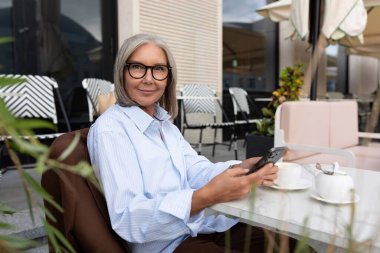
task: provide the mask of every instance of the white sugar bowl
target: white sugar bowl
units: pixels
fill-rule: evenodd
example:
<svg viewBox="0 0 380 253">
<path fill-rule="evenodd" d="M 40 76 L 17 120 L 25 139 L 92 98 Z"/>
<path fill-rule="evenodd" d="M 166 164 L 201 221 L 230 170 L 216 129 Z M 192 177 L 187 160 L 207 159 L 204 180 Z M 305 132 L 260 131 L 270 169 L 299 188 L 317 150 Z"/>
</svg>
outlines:
<svg viewBox="0 0 380 253">
<path fill-rule="evenodd" d="M 321 171 L 316 174 L 315 179 L 315 184 L 317 192 L 321 198 L 328 201 L 340 203 L 343 202 L 349 202 L 353 199 L 354 184 L 353 179 L 346 173 L 342 171 L 334 171 L 332 174 Z"/>
</svg>

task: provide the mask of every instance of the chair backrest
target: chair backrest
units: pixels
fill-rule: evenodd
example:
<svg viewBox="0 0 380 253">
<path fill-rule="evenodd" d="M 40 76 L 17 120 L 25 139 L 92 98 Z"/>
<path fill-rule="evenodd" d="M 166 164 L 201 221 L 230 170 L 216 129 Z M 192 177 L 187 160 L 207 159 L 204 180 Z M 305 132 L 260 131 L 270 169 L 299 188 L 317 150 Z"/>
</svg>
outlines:
<svg viewBox="0 0 380 253">
<path fill-rule="evenodd" d="M 202 125 L 213 124 L 217 122 L 216 102 L 223 114 L 223 117 L 227 117 L 218 99 L 214 90 L 207 85 L 201 84 L 185 84 L 181 90 L 182 100 L 181 98 L 182 107 L 184 114 L 184 120 L 185 126 L 195 125 L 202 124 Z"/>
<path fill-rule="evenodd" d="M 236 116 L 238 113 L 239 112 L 243 112 L 247 114 L 248 115 L 250 114 L 250 110 L 248 101 L 247 97 L 248 95 L 246 91 L 244 89 L 236 87 L 232 87 L 228 89 L 231 96 L 233 104 L 234 115 Z"/>
<path fill-rule="evenodd" d="M 24 82 L 19 84 L 0 87 L 0 94 L 4 94 L 3 99 L 7 107 L 15 117 L 26 118 L 37 118 L 50 119 L 54 124 L 58 125 L 58 120 L 54 94 L 55 91 L 58 101 L 61 110 L 66 124 L 67 130 L 71 131 L 70 124 L 59 91 L 57 82 L 52 78 L 46 76 L 28 75 L 0 75 L 0 76 L 15 79 L 24 79 Z"/>
<path fill-rule="evenodd" d="M 275 146 L 283 146 L 287 144 L 299 144 L 316 146 L 329 147 L 329 103 L 325 101 L 312 101 L 302 102 L 296 101 L 298 102 L 286 102 L 276 109 L 275 128 Z M 291 160 L 305 157 L 315 154 L 310 152 L 300 151 L 288 151 L 285 156 L 285 160 Z"/>
<path fill-rule="evenodd" d="M 55 168 L 47 171 L 42 175 L 41 184 L 45 189 L 64 210 L 63 214 L 45 200 L 44 205 L 54 217 L 56 222 L 46 217 L 49 224 L 59 230 L 72 245 L 76 252 L 131 252 L 125 242 L 114 231 L 111 226 L 106 203 L 103 194 L 88 180 L 78 175 L 65 170 Z M 76 134 L 80 134 L 80 139 L 78 144 L 71 153 L 62 162 L 69 165 L 75 165 L 83 161 L 90 162 L 87 147 L 87 140 L 88 128 L 66 133 L 55 139 L 51 146 L 50 158 L 57 159 L 63 153 L 73 140 Z M 51 247 L 49 240 L 50 252 L 54 252 Z"/>
<path fill-rule="evenodd" d="M 288 144 L 299 144 L 323 147 L 344 148 L 350 147 L 358 145 L 358 124 L 357 103 L 352 100 L 346 101 L 345 100 L 329 102 L 325 101 L 287 102 L 283 103 L 276 111 L 275 126 L 275 146 L 282 146 Z M 312 155 L 314 153 L 299 151 L 293 151 L 286 154 L 286 160 L 292 160 L 302 158 Z"/>
<path fill-rule="evenodd" d="M 216 115 L 215 98 L 215 93 L 210 87 L 206 85 L 196 84 L 186 84 L 181 91 L 181 95 L 184 97 L 183 102 L 183 107 L 185 114 L 198 113 L 204 113 L 209 114 Z M 190 99 L 186 99 L 187 96 Z M 196 98 L 199 97 L 199 99 Z"/>
<path fill-rule="evenodd" d="M 99 101 L 98 97 L 100 96 L 98 95 L 106 95 L 114 91 L 114 84 L 108 81 L 102 79 L 92 78 L 87 78 L 82 80 L 82 87 L 86 90 L 87 94 L 88 103 L 89 109 L 89 118 L 90 122 L 93 122 L 94 118 L 94 116 L 99 115 L 98 107 Z"/>
</svg>

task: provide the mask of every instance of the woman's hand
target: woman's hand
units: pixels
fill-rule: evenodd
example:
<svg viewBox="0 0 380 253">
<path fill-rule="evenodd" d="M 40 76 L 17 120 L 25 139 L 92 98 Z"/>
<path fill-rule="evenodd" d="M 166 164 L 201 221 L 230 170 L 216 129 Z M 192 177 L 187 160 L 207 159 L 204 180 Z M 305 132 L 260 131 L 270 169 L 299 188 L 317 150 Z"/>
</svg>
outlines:
<svg viewBox="0 0 380 253">
<path fill-rule="evenodd" d="M 271 163 L 264 166 L 254 173 L 247 175 L 246 174 L 249 170 L 260 158 L 251 158 L 243 161 L 241 164 L 235 165 L 230 169 L 226 170 L 214 178 L 205 186 L 194 192 L 192 202 L 192 207 L 191 214 L 196 213 L 205 208 L 214 204 L 224 202 L 240 199 L 246 197 L 251 190 L 252 184 L 270 186 L 277 177 L 278 168 Z"/>
<path fill-rule="evenodd" d="M 269 186 L 273 185 L 273 182 L 277 177 L 278 168 L 271 163 L 270 162 L 269 171 L 267 165 L 263 167 L 254 173 L 252 174 L 257 174 L 260 180 L 255 182 L 253 182 L 257 185 L 262 185 Z M 241 167 L 249 169 L 253 167 L 261 158 L 262 157 L 254 157 L 244 160 L 240 165 Z"/>
</svg>

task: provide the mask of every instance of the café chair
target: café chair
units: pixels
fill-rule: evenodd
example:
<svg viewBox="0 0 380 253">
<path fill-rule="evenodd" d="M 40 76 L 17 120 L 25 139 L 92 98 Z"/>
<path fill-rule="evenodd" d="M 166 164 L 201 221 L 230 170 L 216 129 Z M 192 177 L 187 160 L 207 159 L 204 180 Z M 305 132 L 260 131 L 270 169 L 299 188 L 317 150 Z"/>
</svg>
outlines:
<svg viewBox="0 0 380 253">
<path fill-rule="evenodd" d="M 114 91 L 114 84 L 108 81 L 102 79 L 92 78 L 87 78 L 82 80 L 82 87 L 86 90 L 88 103 L 89 117 L 89 122 L 93 122 L 95 118 L 103 112 L 110 106 L 116 102 Z"/>
<path fill-rule="evenodd" d="M 198 150 L 198 154 L 201 154 L 203 138 L 203 130 L 208 129 L 212 129 L 214 132 L 212 146 L 213 144 L 212 155 L 215 156 L 215 149 L 216 145 L 225 145 L 230 146 L 230 144 L 221 143 L 217 142 L 217 134 L 218 130 L 226 129 L 230 130 L 230 139 L 234 147 L 235 159 L 238 159 L 237 142 L 236 128 L 234 122 L 230 121 L 229 120 L 214 90 L 207 85 L 195 84 L 185 84 L 181 91 L 181 97 L 182 109 L 184 114 L 183 135 L 184 135 L 186 129 L 199 130 Z M 222 121 L 217 121 L 217 107 L 221 111 L 223 119 Z M 198 119 L 195 122 L 194 118 Z"/>
<path fill-rule="evenodd" d="M 228 89 L 231 96 L 233 106 L 234 118 L 234 122 L 236 127 L 241 126 L 245 129 L 244 134 L 245 138 L 251 130 L 255 129 L 256 124 L 259 118 L 263 118 L 259 110 L 253 101 L 249 98 L 248 93 L 244 89 L 237 87 L 232 87 Z M 252 108 L 254 110 L 254 114 L 250 109 Z"/>
<path fill-rule="evenodd" d="M 52 77 L 33 75 L 0 75 L 0 77 L 6 77 L 14 79 L 19 78 L 24 79 L 23 83 L 1 87 L 0 88 L 0 93 L 5 94 L 9 94 L 2 97 L 5 105 L 12 114 L 14 116 L 20 118 L 38 118 L 51 120 L 58 130 L 58 118 L 57 114 L 55 97 L 56 95 L 58 104 L 62 112 L 67 130 L 71 132 L 71 128 L 59 90 L 58 84 Z M 43 139 L 54 138 L 58 137 L 61 133 L 53 133 L 55 134 L 37 135 L 33 136 L 36 138 Z"/>
<path fill-rule="evenodd" d="M 33 75 L 0 75 L 0 77 L 6 77 L 12 79 L 23 79 L 23 83 L 0 87 L 0 93 L 5 105 L 14 117 L 21 118 L 35 118 L 49 120 L 54 124 L 55 128 L 53 131 L 45 129 L 37 129 L 34 135 L 30 136 L 20 136 L 25 139 L 35 138 L 45 142 L 53 140 L 62 134 L 58 128 L 58 120 L 56 104 L 56 98 L 63 116 L 67 131 L 71 131 L 71 127 L 62 101 L 57 82 L 52 77 Z M 12 140 L 11 136 L 4 135 L 0 137 L 0 146 L 5 139 Z M 14 166 L 3 166 L 2 173 L 3 173 Z M 34 164 L 23 164 L 23 168 L 34 166 Z M 3 158 L 3 149 L 1 146 L 1 158 Z"/>
<path fill-rule="evenodd" d="M 125 241 L 116 234 L 111 226 L 110 219 L 108 214 L 106 202 L 102 193 L 87 179 L 66 170 L 51 168 L 42 175 L 41 183 L 44 188 L 65 211 L 61 212 L 45 200 L 44 204 L 47 210 L 55 217 L 56 221 L 50 219 L 46 216 L 48 224 L 52 226 L 62 233 L 65 238 L 70 242 L 76 252 L 81 253 L 103 252 L 106 253 L 111 252 L 116 253 L 127 252 L 131 252 Z M 56 159 L 63 153 L 73 140 L 76 134 L 80 134 L 80 139 L 77 145 L 74 149 L 62 162 L 69 165 L 75 165 L 84 161 L 90 163 L 87 147 L 87 140 L 88 128 L 84 128 L 73 132 L 66 133 L 55 139 L 52 144 L 49 158 Z M 55 252 L 49 240 L 49 253 Z M 59 244 L 63 247 L 65 245 Z"/>
<path fill-rule="evenodd" d="M 336 162 L 343 166 L 359 168 L 380 171 L 380 148 L 375 146 L 365 146 L 360 144 L 359 138 L 367 138 L 380 139 L 380 133 L 371 133 L 359 132 L 358 125 L 358 106 L 356 100 L 343 100 L 339 101 L 308 101 L 286 102 L 277 108 L 275 118 L 275 130 L 274 143 L 276 147 L 283 146 L 287 146 L 290 150 L 284 157 L 284 161 L 306 164 L 314 163 L 318 162 L 332 164 Z"/>
</svg>

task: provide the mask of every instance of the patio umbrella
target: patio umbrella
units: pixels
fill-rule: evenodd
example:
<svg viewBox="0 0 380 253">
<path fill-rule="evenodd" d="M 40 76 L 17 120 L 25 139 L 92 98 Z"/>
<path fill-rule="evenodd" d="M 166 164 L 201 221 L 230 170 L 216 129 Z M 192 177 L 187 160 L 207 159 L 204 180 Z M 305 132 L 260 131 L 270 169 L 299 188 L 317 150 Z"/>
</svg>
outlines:
<svg viewBox="0 0 380 253">
<path fill-rule="evenodd" d="M 298 37 L 304 40 L 311 38 L 312 50 L 318 49 L 317 40 L 320 30 L 325 40 L 331 43 L 337 43 L 349 47 L 357 47 L 355 52 L 359 52 L 361 43 L 370 43 L 370 41 L 380 44 L 380 32 L 378 28 L 379 20 L 379 16 L 377 12 L 379 8 L 374 8 L 380 6 L 380 0 L 349 0 L 345 1 L 333 0 L 324 1 L 324 9 L 322 25 L 322 29 L 319 28 L 319 15 L 314 15 L 319 12 L 320 5 L 314 6 L 322 0 L 311 1 L 309 7 L 309 1 L 301 0 L 283 0 L 275 2 L 257 10 L 258 13 L 276 22 L 286 20 L 290 21 L 292 28 L 291 38 Z M 310 96 L 313 101 L 316 97 L 316 78 L 313 78 Z M 316 16 L 313 18 L 309 18 L 309 9 L 314 10 L 311 14 Z M 313 59 L 314 65 L 312 68 L 317 68 L 317 60 Z M 312 57 L 318 59 L 317 51 Z M 309 22 L 312 24 L 311 29 L 309 29 Z M 374 32 L 378 36 L 371 36 Z"/>
<path fill-rule="evenodd" d="M 364 42 L 360 41 L 363 34 L 364 41 L 371 35 L 380 33 L 378 28 L 379 20 L 379 12 L 376 7 L 380 7 L 380 0 L 329 0 L 324 2 L 324 11 L 322 27 L 321 31 L 325 38 L 331 42 L 337 42 L 345 46 L 356 45 Z M 309 1 L 301 0 L 281 0 L 267 5 L 255 11 L 265 17 L 270 18 L 273 22 L 278 22 L 287 20 L 291 23 L 293 31 L 302 39 L 307 39 L 309 34 Z"/>
<path fill-rule="evenodd" d="M 368 16 L 367 25 L 363 33 L 364 41 L 362 42 L 354 38 L 346 37 L 340 40 L 340 44 L 349 47 L 372 47 L 376 45 L 380 45 L 380 31 L 379 27 L 380 21 L 380 7 L 380 1 L 364 1 L 365 5 L 368 10 L 367 13 Z M 378 47 L 378 51 L 380 51 L 380 47 Z"/>
</svg>

